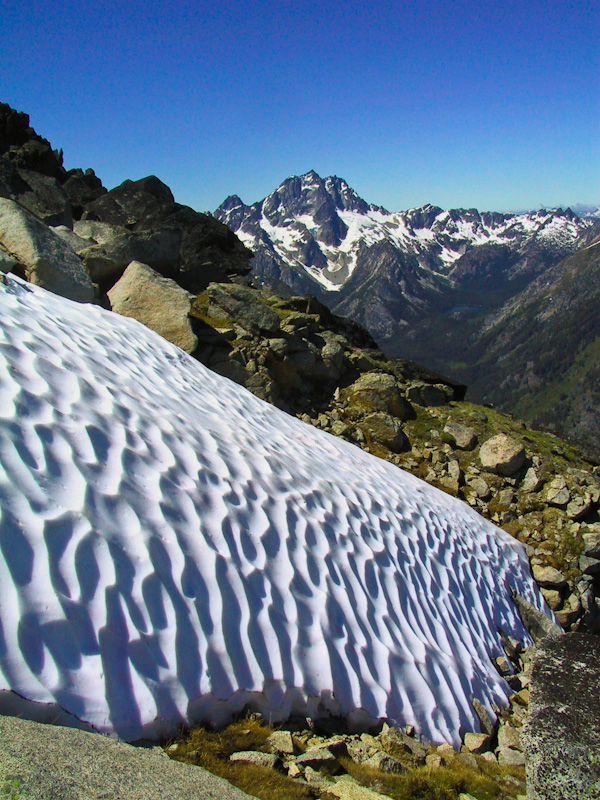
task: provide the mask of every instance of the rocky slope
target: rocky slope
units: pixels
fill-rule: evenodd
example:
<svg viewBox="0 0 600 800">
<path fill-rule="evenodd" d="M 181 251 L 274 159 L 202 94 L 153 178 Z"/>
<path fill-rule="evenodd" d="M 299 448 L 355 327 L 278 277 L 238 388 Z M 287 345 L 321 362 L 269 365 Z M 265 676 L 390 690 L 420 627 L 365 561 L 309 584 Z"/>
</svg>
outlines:
<svg viewBox="0 0 600 800">
<path fill-rule="evenodd" d="M 481 213 L 471 208 L 445 211 L 431 206 L 395 213 L 366 203 L 343 180 L 333 177 L 322 179 L 314 172 L 288 179 L 264 200 L 246 207 L 238 196 L 229 197 L 215 213 L 254 251 L 253 276 L 256 282 L 279 291 L 310 292 L 335 311 L 365 324 L 386 353 L 407 357 L 468 383 L 471 397 L 479 402 L 491 399 L 505 410 L 518 410 L 528 421 L 553 425 L 559 430 L 597 447 L 590 423 L 587 396 L 582 402 L 566 371 L 568 363 L 577 357 L 579 340 L 571 324 L 569 337 L 562 337 L 562 364 L 552 380 L 565 384 L 562 409 L 546 403 L 543 416 L 536 417 L 532 408 L 521 402 L 511 384 L 519 374 L 535 372 L 544 386 L 543 338 L 534 337 L 529 348 L 514 353 L 512 337 L 501 335 L 502 322 L 511 310 L 533 327 L 535 323 L 527 292 L 529 285 L 550 285 L 559 275 L 550 268 L 591 241 L 599 224 L 558 208 L 522 214 Z M 586 304 L 588 280 L 582 265 L 570 291 L 572 308 Z M 492 375 L 487 375 L 488 365 L 493 363 Z M 592 374 L 585 382 L 595 382 Z"/>
</svg>

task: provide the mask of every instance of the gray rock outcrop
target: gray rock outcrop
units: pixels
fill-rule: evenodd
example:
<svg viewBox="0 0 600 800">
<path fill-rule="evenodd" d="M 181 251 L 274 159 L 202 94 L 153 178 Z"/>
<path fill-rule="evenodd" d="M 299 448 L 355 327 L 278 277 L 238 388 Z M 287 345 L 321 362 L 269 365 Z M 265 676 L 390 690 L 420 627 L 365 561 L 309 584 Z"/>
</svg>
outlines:
<svg viewBox="0 0 600 800">
<path fill-rule="evenodd" d="M 135 747 L 103 736 L 74 729 L 36 723 L 12 717 L 0 717 L 0 789 L 4 792 L 3 796 L 36 800 L 89 800 L 93 798 L 118 798 L 122 800 L 185 800 L 196 797 L 205 800 L 252 800 L 249 795 L 201 768 L 171 760 L 161 748 Z"/>
<path fill-rule="evenodd" d="M 600 797 L 600 639 L 590 635 L 571 633 L 557 639 L 549 638 L 540 644 L 534 658 L 530 698 L 529 715 L 521 738 L 525 749 L 528 780 L 528 800 L 548 800 L 553 797 L 562 800 L 577 800 Z"/>
<path fill-rule="evenodd" d="M 152 232 L 131 233 L 124 228 L 115 226 L 104 226 L 102 242 L 94 242 L 87 248 L 80 251 L 80 255 L 93 281 L 97 282 L 115 280 L 131 261 L 139 261 L 148 265 L 169 278 L 176 274 L 179 261 L 179 250 L 181 242 L 181 233 L 175 230 L 166 229 Z M 106 228 L 112 228 L 112 237 L 106 237 Z"/>
<path fill-rule="evenodd" d="M 225 312 L 238 320 L 241 325 L 251 332 L 274 334 L 278 332 L 280 327 L 279 317 L 275 311 L 263 304 L 257 296 L 256 292 L 247 287 L 235 284 L 213 283 L 208 286 L 208 294 L 210 301 Z"/>
<path fill-rule="evenodd" d="M 228 228 L 210 215 L 199 213 L 188 207 L 176 203 L 169 188 L 154 175 L 135 181 L 129 180 L 87 204 L 82 215 L 82 220 L 99 221 L 126 228 L 137 236 L 150 233 L 168 235 L 179 240 L 177 251 L 178 263 L 176 274 L 171 275 L 184 288 L 194 293 L 202 292 L 210 281 L 224 281 L 230 276 L 247 274 L 250 268 L 249 263 L 252 254 Z"/>
</svg>

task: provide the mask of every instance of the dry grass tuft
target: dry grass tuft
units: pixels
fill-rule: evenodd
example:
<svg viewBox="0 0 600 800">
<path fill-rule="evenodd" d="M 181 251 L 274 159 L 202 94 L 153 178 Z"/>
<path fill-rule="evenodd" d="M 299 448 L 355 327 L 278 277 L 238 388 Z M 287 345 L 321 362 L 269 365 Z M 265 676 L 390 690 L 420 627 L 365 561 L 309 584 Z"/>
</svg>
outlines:
<svg viewBox="0 0 600 800">
<path fill-rule="evenodd" d="M 284 774 L 258 766 L 229 762 L 229 757 L 233 752 L 249 750 L 264 750 L 266 741 L 273 730 L 253 719 L 247 718 L 234 723 L 221 732 L 214 732 L 201 727 L 185 732 L 176 741 L 179 749 L 171 757 L 182 762 L 201 766 L 212 773 L 225 779 L 247 793 L 263 800 L 313 800 L 317 795 L 307 787 L 296 783 Z"/>
<path fill-rule="evenodd" d="M 387 795 L 394 800 L 455 800 L 461 792 L 469 793 L 478 800 L 497 800 L 508 797 L 515 798 L 522 792 L 518 785 L 510 782 L 510 775 L 525 781 L 524 770 L 499 766 L 478 758 L 480 773 L 457 760 L 452 761 L 448 766 L 435 769 L 428 767 L 421 767 L 399 775 L 391 775 L 382 773 L 377 770 L 353 763 L 350 759 L 342 759 L 343 767 L 361 784 L 377 792 Z"/>
</svg>

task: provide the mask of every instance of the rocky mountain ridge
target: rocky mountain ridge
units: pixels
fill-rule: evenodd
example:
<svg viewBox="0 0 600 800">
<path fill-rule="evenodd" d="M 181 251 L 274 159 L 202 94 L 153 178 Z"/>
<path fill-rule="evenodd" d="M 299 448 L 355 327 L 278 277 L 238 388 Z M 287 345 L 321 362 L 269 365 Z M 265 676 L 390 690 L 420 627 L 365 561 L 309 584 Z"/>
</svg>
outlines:
<svg viewBox="0 0 600 800">
<path fill-rule="evenodd" d="M 391 213 L 382 207 L 366 203 L 343 179 L 333 176 L 322 179 L 312 170 L 304 175 L 289 177 L 264 200 L 247 207 L 238 196 L 230 196 L 215 212 L 255 253 L 253 276 L 266 281 L 283 277 L 295 288 L 338 293 L 345 298 L 352 292 L 350 284 L 356 271 L 360 273 L 366 250 L 375 247 L 395 250 L 397 270 L 417 273 L 421 283 L 442 290 L 446 284 L 436 278 L 448 278 L 453 285 L 477 276 L 483 267 L 481 259 L 463 258 L 467 252 L 480 247 L 499 248 L 511 254 L 511 264 L 504 268 L 508 279 L 538 271 L 540 256 L 560 257 L 572 252 L 584 238 L 592 223 L 582 220 L 569 209 L 541 210 L 524 214 L 507 214 L 466 209 L 443 210 L 432 205 Z M 405 302 L 419 306 L 418 294 L 414 297 L 403 288 Z"/>
</svg>

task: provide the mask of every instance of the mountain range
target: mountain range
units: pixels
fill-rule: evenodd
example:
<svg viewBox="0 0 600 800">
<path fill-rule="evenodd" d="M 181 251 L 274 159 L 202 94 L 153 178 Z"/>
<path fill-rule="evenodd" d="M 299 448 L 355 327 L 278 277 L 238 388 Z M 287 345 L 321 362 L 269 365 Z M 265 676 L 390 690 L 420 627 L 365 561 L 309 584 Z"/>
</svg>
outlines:
<svg viewBox="0 0 600 800">
<path fill-rule="evenodd" d="M 566 435 L 574 436 L 594 450 L 600 448 L 598 419 L 591 398 L 596 390 L 592 359 L 587 357 L 598 319 L 592 302 L 585 337 L 578 335 L 577 308 L 589 305 L 588 261 L 596 251 L 587 248 L 600 231 L 600 222 L 579 216 L 570 209 L 545 209 L 518 214 L 461 209 L 444 210 L 433 205 L 393 213 L 363 200 L 341 177 L 322 178 L 313 171 L 288 178 L 264 200 L 248 206 L 236 195 L 228 197 L 215 213 L 255 253 L 252 272 L 255 281 L 274 289 L 313 294 L 333 310 L 365 325 L 388 355 L 407 357 L 468 384 L 472 400 L 490 402 L 490 390 L 499 408 L 518 411 L 529 421 L 547 425 Z M 546 369 L 547 334 L 544 325 L 537 325 L 532 305 L 557 283 L 556 291 L 568 293 L 568 302 L 557 302 L 552 324 L 562 329 L 559 374 Z M 514 335 L 501 335 L 504 325 L 516 315 L 529 320 L 527 347 L 516 349 Z M 579 252 L 576 271 L 557 265 Z M 550 401 L 549 385 L 556 386 L 560 407 Z M 577 362 L 577 381 L 563 375 Z M 586 400 L 578 402 L 582 384 Z M 534 374 L 533 380 L 515 378 Z"/>
</svg>

